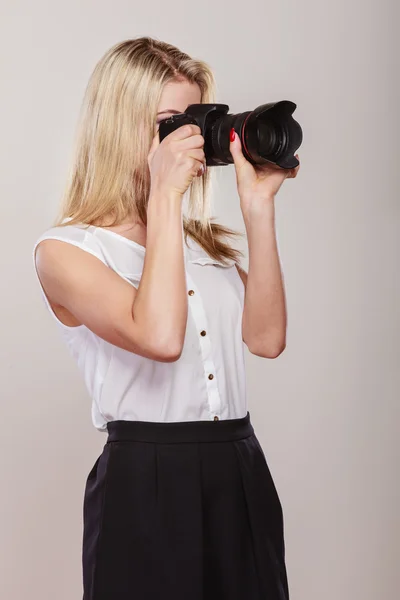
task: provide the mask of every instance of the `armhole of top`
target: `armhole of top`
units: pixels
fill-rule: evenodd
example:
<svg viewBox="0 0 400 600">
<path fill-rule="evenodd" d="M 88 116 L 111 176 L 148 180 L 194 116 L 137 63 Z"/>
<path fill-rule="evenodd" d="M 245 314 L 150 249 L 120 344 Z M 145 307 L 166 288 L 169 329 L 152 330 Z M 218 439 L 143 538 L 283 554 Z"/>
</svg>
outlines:
<svg viewBox="0 0 400 600">
<path fill-rule="evenodd" d="M 41 241 L 48 239 L 52 239 L 71 244 L 91 254 L 105 264 L 106 264 L 102 258 L 91 249 L 84 245 L 85 237 L 82 243 L 68 240 L 60 236 L 52 235 L 44 235 L 37 240 L 34 246 L 32 255 L 33 259 L 34 268 L 41 292 L 45 303 L 50 313 L 61 328 L 62 327 L 65 331 L 79 331 L 86 327 L 84 324 L 73 326 L 66 325 L 58 318 L 53 309 L 47 296 L 37 270 L 36 257 L 36 250 Z"/>
</svg>

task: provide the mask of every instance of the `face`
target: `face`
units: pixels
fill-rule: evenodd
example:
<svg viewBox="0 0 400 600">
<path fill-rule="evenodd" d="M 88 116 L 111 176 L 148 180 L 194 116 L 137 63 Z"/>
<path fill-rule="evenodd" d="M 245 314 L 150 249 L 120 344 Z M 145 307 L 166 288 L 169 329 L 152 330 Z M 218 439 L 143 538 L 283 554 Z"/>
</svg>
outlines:
<svg viewBox="0 0 400 600">
<path fill-rule="evenodd" d="M 183 81 L 175 81 L 167 83 L 164 87 L 160 101 L 155 126 L 156 131 L 158 130 L 160 122 L 174 114 L 183 113 L 190 104 L 201 103 L 201 91 L 198 85 L 185 80 Z"/>
</svg>

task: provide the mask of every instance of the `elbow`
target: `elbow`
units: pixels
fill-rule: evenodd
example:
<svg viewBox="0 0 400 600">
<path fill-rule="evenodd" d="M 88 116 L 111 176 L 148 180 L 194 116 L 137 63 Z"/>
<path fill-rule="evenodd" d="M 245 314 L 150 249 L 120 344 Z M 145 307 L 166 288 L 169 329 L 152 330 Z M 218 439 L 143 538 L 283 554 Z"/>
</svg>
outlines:
<svg viewBox="0 0 400 600">
<path fill-rule="evenodd" d="M 174 362 L 180 359 L 183 349 L 183 340 L 178 340 L 168 339 L 163 344 L 159 337 L 151 346 L 151 358 L 158 361 L 163 362 Z"/>
<path fill-rule="evenodd" d="M 282 354 L 286 347 L 286 341 L 278 344 L 271 344 L 259 343 L 247 344 L 249 351 L 253 354 L 260 357 L 273 359 L 276 358 Z"/>
<path fill-rule="evenodd" d="M 181 357 L 182 351 L 182 347 L 181 347 L 177 349 L 168 348 L 163 354 L 162 353 L 158 359 L 162 362 L 173 362 L 177 361 Z"/>
</svg>

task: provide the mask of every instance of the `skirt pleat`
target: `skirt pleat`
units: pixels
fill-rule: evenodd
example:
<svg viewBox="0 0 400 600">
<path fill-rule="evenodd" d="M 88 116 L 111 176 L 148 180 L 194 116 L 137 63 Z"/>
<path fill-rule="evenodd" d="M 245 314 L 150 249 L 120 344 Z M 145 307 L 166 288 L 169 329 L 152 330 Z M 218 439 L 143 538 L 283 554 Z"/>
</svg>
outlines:
<svg viewBox="0 0 400 600">
<path fill-rule="evenodd" d="M 246 417 L 216 422 L 201 421 L 166 423 L 115 421 L 108 424 L 109 437 L 87 478 L 83 509 L 84 526 L 82 555 L 84 600 L 289 600 L 284 551 L 282 507 L 263 452 L 254 432 L 248 412 Z"/>
<path fill-rule="evenodd" d="M 284 530 L 283 511 L 279 497 L 263 451 L 255 435 L 235 443 L 246 501 L 246 510 L 249 517 L 249 525 L 251 529 L 261 593 L 261 598 L 271 598 L 282 600 L 289 600 L 289 593 L 285 559 Z"/>
</svg>

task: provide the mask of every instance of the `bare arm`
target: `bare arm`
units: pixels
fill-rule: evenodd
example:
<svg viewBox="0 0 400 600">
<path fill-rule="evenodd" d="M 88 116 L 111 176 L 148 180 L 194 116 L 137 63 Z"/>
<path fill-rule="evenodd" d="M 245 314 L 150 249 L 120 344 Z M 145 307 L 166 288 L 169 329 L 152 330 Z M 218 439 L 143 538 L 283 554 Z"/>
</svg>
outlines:
<svg viewBox="0 0 400 600">
<path fill-rule="evenodd" d="M 85 251 L 68 243 L 56 240 L 43 240 L 38 246 L 36 252 L 36 263 L 39 277 L 49 301 L 64 307 L 79 321 L 100 337 L 121 348 L 159 361 L 170 362 L 179 358 L 184 340 L 187 317 L 187 304 L 183 249 L 183 238 L 181 216 L 181 199 L 175 195 L 161 197 L 156 191 L 149 199 L 146 250 L 143 272 L 138 290 L 131 285 L 98 259 Z"/>
<path fill-rule="evenodd" d="M 188 311 L 186 287 L 186 278 L 183 248 L 182 204 L 180 196 L 171 196 L 166 199 L 160 192 L 156 192 L 150 196 L 147 213 L 148 217 L 146 243 L 146 250 L 143 274 L 135 300 L 134 321 L 145 325 L 146 334 L 152 347 L 161 348 L 167 356 L 179 357 L 184 343 Z"/>
<path fill-rule="evenodd" d="M 203 138 L 199 127 L 194 125 L 184 125 L 168 135 L 160 145 L 158 131 L 153 140 L 148 157 L 151 180 L 151 187 L 147 210 L 146 252 L 141 280 L 137 290 L 97 258 L 67 243 L 56 240 L 44 240 L 37 246 L 36 261 L 39 276 L 46 294 L 51 302 L 66 309 L 79 321 L 100 337 L 115 345 L 146 357 L 166 362 L 177 360 L 181 354 L 184 342 L 188 312 L 183 243 L 182 198 L 205 159 Z"/>
<path fill-rule="evenodd" d="M 261 357 L 274 358 L 280 355 L 286 346 L 286 330 L 287 322 L 286 301 L 283 278 L 278 254 L 275 231 L 274 209 L 273 205 L 263 205 L 257 206 L 253 201 L 253 212 L 246 213 L 245 222 L 248 235 L 249 249 L 249 273 L 238 267 L 238 272 L 245 287 L 245 304 L 243 314 L 243 339 L 251 352 Z"/>
</svg>

